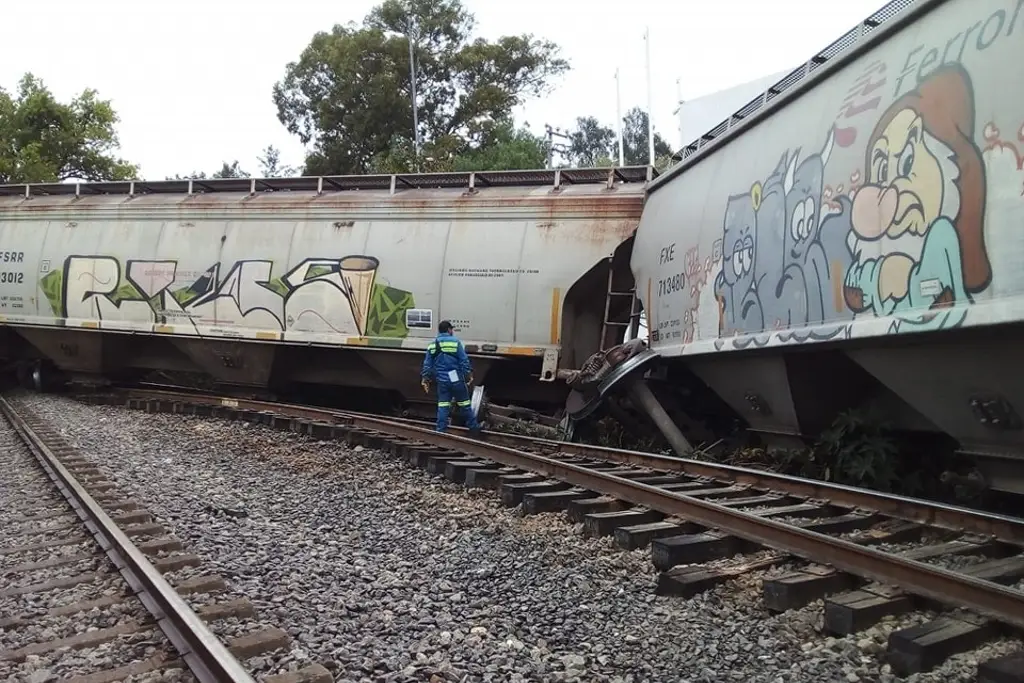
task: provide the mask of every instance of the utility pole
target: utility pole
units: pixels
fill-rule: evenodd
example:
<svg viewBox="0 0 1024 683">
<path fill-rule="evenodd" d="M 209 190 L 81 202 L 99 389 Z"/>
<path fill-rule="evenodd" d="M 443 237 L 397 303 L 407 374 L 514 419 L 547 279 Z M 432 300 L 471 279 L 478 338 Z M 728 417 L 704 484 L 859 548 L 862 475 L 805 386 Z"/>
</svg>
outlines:
<svg viewBox="0 0 1024 683">
<path fill-rule="evenodd" d="M 560 154 L 564 154 L 570 151 L 570 147 L 562 143 L 556 143 L 552 140 L 557 137 L 567 140 L 571 140 L 571 136 L 557 127 L 554 128 L 548 124 L 545 124 L 545 133 L 548 140 L 547 161 L 546 167 L 549 169 L 553 168 L 553 153 L 557 150 Z"/>
<path fill-rule="evenodd" d="M 684 114 L 683 110 L 685 102 L 682 96 L 681 82 L 681 78 L 676 78 L 677 102 L 677 107 L 673 113 L 677 116 L 677 128 L 679 143 L 679 149 L 683 150 L 690 141 L 685 140 L 684 123 Z"/>
<path fill-rule="evenodd" d="M 621 109 L 621 89 L 620 72 L 617 67 L 615 72 L 616 90 L 616 115 L 618 143 L 618 164 L 621 168 L 625 166 L 624 154 L 623 121 Z"/>
<path fill-rule="evenodd" d="M 409 55 L 411 87 L 411 101 L 413 118 L 414 138 L 416 161 L 416 170 L 420 171 L 421 139 L 418 124 L 418 112 L 416 78 L 415 51 L 414 47 L 416 39 L 417 29 L 414 18 L 410 17 L 408 33 Z"/>
<path fill-rule="evenodd" d="M 651 76 L 650 37 L 649 26 L 645 31 L 646 57 L 647 104 L 648 114 L 648 136 L 649 166 L 655 167 L 655 155 L 654 146 L 652 92 Z"/>
</svg>

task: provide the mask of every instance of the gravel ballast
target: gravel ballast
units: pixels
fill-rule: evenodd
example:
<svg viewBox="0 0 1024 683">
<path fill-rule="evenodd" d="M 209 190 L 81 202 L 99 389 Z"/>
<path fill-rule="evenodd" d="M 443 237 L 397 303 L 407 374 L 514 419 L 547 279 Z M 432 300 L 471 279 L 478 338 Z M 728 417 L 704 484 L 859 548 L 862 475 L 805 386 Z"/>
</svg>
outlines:
<svg viewBox="0 0 1024 683">
<path fill-rule="evenodd" d="M 821 635 L 821 602 L 781 615 L 769 615 L 762 606 L 759 574 L 746 576 L 689 600 L 653 595 L 657 576 L 647 551 L 622 552 L 608 539 L 588 539 L 561 514 L 524 517 L 502 507 L 495 493 L 471 491 L 430 476 L 387 455 L 236 422 L 143 413 L 119 408 L 81 404 L 63 397 L 31 395 L 22 400 L 110 473 L 122 491 L 136 499 L 204 561 L 204 570 L 218 572 L 255 603 L 260 619 L 285 629 L 295 639 L 289 656 L 256 663 L 260 670 L 298 668 L 314 661 L 328 665 L 338 681 L 702 681 L 800 682 L 805 681 L 895 681 L 881 658 L 890 631 L 929 618 L 921 613 L 887 621 L 849 638 L 833 639 Z M 977 662 L 1021 647 L 1017 641 L 1004 641 L 955 657 L 934 671 L 906 679 L 923 683 L 973 680 Z"/>
</svg>

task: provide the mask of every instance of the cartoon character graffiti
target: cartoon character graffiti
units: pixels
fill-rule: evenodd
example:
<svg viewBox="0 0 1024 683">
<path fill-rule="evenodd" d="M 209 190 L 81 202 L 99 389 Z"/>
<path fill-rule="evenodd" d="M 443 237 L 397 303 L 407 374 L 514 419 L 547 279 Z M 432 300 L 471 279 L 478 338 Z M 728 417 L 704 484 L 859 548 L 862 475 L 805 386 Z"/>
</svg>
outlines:
<svg viewBox="0 0 1024 683">
<path fill-rule="evenodd" d="M 719 349 L 724 345 L 721 338 L 740 334 L 748 336 L 735 342 L 736 347 L 767 344 L 771 332 L 777 332 L 782 341 L 802 341 L 811 337 L 827 340 L 841 332 L 842 326 L 809 328 L 817 325 L 850 317 L 838 293 L 842 275 L 853 258 L 844 240 L 848 231 L 851 202 L 843 196 L 835 202 L 823 201 L 824 171 L 836 142 L 833 128 L 820 150 L 801 159 L 801 148 L 784 152 L 773 171 L 763 182 L 755 183 L 749 192 L 728 197 L 723 228 L 723 262 L 714 286 L 720 312 Z"/>
<path fill-rule="evenodd" d="M 971 296 L 984 290 L 991 280 L 991 268 L 983 236 L 986 192 L 982 154 L 973 141 L 975 121 L 973 92 L 969 74 L 957 63 L 935 70 L 918 88 L 895 101 L 881 117 L 870 136 L 865 155 L 865 183 L 856 192 L 852 205 L 850 247 L 855 257 L 844 278 L 844 301 L 857 315 L 894 316 L 890 331 L 899 332 L 905 325 L 922 330 L 955 327 L 963 322 Z"/>
<path fill-rule="evenodd" d="M 724 224 L 722 269 L 716 278 L 714 287 L 720 310 L 720 336 L 727 336 L 738 332 L 763 330 L 763 312 L 757 292 L 758 282 L 755 266 L 755 247 L 758 236 L 757 212 L 759 203 L 753 193 L 728 197 Z"/>
<path fill-rule="evenodd" d="M 68 256 L 62 269 L 54 270 L 39 281 L 57 317 L 100 321 L 102 327 L 120 322 L 176 324 L 178 333 L 198 334 L 199 325 L 236 325 L 254 329 L 364 336 L 405 337 L 404 311 L 415 307 L 412 293 L 375 282 L 379 261 L 374 257 L 358 255 L 339 258 L 307 258 L 281 277 L 272 277 L 274 262 L 267 260 L 244 260 L 235 262 L 221 278 L 221 264 L 215 263 L 189 284 L 175 288 L 178 263 L 173 260 L 128 260 L 123 268 L 114 256 Z"/>
</svg>

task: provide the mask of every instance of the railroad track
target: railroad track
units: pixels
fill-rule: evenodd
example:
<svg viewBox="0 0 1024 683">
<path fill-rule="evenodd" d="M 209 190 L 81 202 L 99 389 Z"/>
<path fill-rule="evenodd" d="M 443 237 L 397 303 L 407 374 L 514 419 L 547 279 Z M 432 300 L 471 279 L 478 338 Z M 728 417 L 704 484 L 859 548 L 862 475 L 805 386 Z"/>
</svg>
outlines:
<svg viewBox="0 0 1024 683">
<path fill-rule="evenodd" d="M 183 551 L 182 542 L 169 534 L 137 502 L 124 497 L 92 458 L 68 446 L 53 429 L 24 409 L 0 397 L 0 440 L 0 486 L 4 500 L 0 525 L 0 679 L 29 681 L 70 680 L 79 683 L 104 683 L 145 678 L 206 683 L 251 683 L 255 680 L 244 660 L 288 647 L 291 638 L 278 628 L 253 626 L 254 606 L 247 598 L 223 599 L 226 584 L 220 576 L 203 571 L 201 558 Z M 258 677 L 267 683 L 325 683 L 333 679 L 325 668 L 314 665 L 298 671 Z"/>
<path fill-rule="evenodd" d="M 796 565 L 790 571 L 763 583 L 765 606 L 778 612 L 824 600 L 824 630 L 839 636 L 859 632 L 886 617 L 924 608 L 940 610 L 938 619 L 890 635 L 887 657 L 896 673 L 903 675 L 932 668 L 953 654 L 970 649 L 1000 635 L 1024 629 L 1024 519 L 759 471 L 659 455 L 492 433 L 477 441 L 455 433 L 441 435 L 407 421 L 301 406 L 150 390 L 91 396 L 88 400 L 159 412 L 189 413 L 245 420 L 383 450 L 466 486 L 496 489 L 507 506 L 521 506 L 525 515 L 563 510 L 591 536 L 612 535 L 624 549 L 650 546 L 653 563 L 660 571 L 658 593 L 688 596 L 762 568 Z M 1024 653 L 980 663 L 978 681 L 1001 681 L 1024 671 Z"/>
</svg>

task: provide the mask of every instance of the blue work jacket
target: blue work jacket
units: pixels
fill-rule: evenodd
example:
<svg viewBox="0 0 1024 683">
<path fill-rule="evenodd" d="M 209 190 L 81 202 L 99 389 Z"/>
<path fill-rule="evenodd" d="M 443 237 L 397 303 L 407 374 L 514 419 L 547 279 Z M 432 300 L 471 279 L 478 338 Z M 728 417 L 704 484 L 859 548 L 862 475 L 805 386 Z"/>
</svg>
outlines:
<svg viewBox="0 0 1024 683">
<path fill-rule="evenodd" d="M 456 382 L 465 381 L 471 372 L 471 364 L 468 356 L 461 341 L 451 334 L 441 333 L 427 347 L 422 367 L 421 375 L 422 379 L 433 379 L 437 381 Z"/>
</svg>

